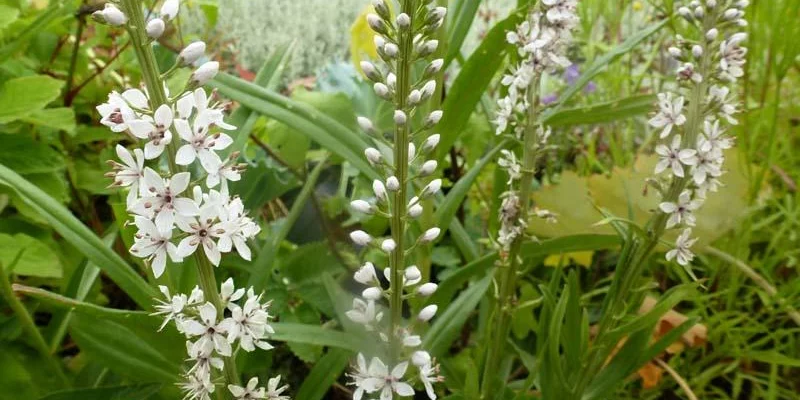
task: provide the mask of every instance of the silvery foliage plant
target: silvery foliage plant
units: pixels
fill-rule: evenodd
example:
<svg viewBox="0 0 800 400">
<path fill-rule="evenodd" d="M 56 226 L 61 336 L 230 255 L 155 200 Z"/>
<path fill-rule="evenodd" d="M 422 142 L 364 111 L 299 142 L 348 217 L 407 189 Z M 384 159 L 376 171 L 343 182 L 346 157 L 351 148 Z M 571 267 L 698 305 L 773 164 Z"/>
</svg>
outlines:
<svg viewBox="0 0 800 400">
<path fill-rule="evenodd" d="M 363 117 L 358 119 L 359 126 L 376 142 L 376 147 L 365 149 L 365 156 L 380 177 L 373 182 L 374 199 L 354 200 L 351 205 L 354 210 L 388 219 L 392 235 L 387 238 L 376 238 L 363 231 L 352 231 L 351 238 L 357 245 L 375 247 L 387 255 L 390 264 L 384 268 L 367 261 L 355 274 L 354 279 L 367 287 L 355 301 L 348 317 L 376 334 L 386 351 L 373 355 L 358 354 L 356 363 L 349 375 L 354 387 L 353 400 L 379 397 L 384 400 L 415 395 L 414 385 L 423 387 L 428 398 L 436 399 L 434 384 L 442 379 L 438 374 L 438 365 L 428 352 L 421 348 L 422 340 L 414 328 L 431 320 L 437 312 L 436 304 L 426 305 L 416 312 L 411 321 L 404 321 L 402 313 L 406 299 L 429 297 L 437 288 L 436 283 L 424 282 L 422 273 L 418 267 L 407 262 L 416 247 L 429 245 L 442 233 L 438 227 L 422 227 L 422 233 L 409 244 L 406 239 L 411 237 L 410 225 L 422 215 L 431 198 L 440 191 L 442 180 L 434 177 L 438 162 L 425 158 L 434 151 L 439 141 L 439 134 L 429 134 L 443 116 L 441 110 L 427 111 L 426 104 L 436 92 L 435 76 L 442 69 L 443 59 L 429 60 L 439 46 L 434 36 L 445 20 L 446 8 L 432 6 L 430 0 L 404 0 L 398 13 L 392 12 L 384 0 L 374 0 L 374 13 L 367 16 L 368 25 L 376 32 L 375 44 L 384 68 L 365 61 L 361 66 L 364 73 L 374 84 L 374 93 L 394 106 L 394 141 L 386 140 L 370 120 Z M 420 76 L 412 76 L 412 67 L 418 63 L 423 71 Z M 392 154 L 384 154 L 378 147 L 390 150 Z M 379 276 L 390 284 L 386 288 Z M 388 311 L 384 306 L 388 299 Z"/>
<path fill-rule="evenodd" d="M 269 380 L 267 387 L 258 387 L 258 379 L 254 378 L 240 387 L 233 360 L 238 349 L 248 352 L 273 349 L 266 339 L 273 331 L 270 325 L 269 302 L 252 289 L 236 288 L 231 277 L 217 288 L 210 265 L 219 266 L 223 254 L 236 252 L 247 261 L 252 257 L 247 242 L 260 232 L 260 227 L 248 216 L 241 199 L 229 193 L 229 181 L 239 181 L 245 166 L 237 163 L 238 154 L 221 155 L 234 142 L 227 132 L 237 129 L 224 121 L 224 107 L 202 87 L 218 73 L 219 64 L 211 60 L 196 67 L 182 92 L 172 96 L 168 93 L 164 79 L 177 68 L 194 66 L 205 54 L 204 42 L 193 42 L 179 53 L 175 67 L 162 76 L 145 62 L 142 66 L 144 76 L 158 77 L 143 90 L 133 88 L 110 94 L 106 103 L 97 106 L 102 123 L 134 144 L 132 150 L 122 145 L 116 145 L 117 160 L 111 161 L 113 186 L 127 190 L 126 207 L 136 231 L 130 254 L 145 260 L 150 266 L 156 279 L 168 272 L 167 262 L 180 263 L 188 257 L 195 257 L 202 283 L 188 294 L 170 292 L 168 286 L 159 286 L 165 298 L 156 300 L 155 314 L 164 318 L 161 329 L 171 322 L 185 336 L 188 367 L 179 386 L 185 391 L 185 399 L 209 399 L 223 379 L 231 396 L 237 399 L 285 399 L 279 377 Z M 110 2 L 93 16 L 99 22 L 127 28 L 140 53 L 150 51 L 152 41 L 159 38 L 179 11 L 179 0 L 165 0 L 158 13 L 145 23 L 139 3 L 135 1 Z"/>
</svg>

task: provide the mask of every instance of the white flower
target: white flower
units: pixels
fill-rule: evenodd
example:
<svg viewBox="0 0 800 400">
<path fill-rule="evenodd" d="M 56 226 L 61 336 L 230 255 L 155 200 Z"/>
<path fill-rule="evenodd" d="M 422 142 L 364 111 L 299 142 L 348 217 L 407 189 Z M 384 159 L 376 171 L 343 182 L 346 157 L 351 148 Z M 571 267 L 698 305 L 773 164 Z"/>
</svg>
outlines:
<svg viewBox="0 0 800 400">
<path fill-rule="evenodd" d="M 169 129 L 173 123 L 173 110 L 167 105 L 161 105 L 156 111 L 151 121 L 150 118 L 137 119 L 129 122 L 129 127 L 132 134 L 140 139 L 149 140 L 145 145 L 144 152 L 146 159 L 153 159 L 161 155 L 166 145 L 170 143 L 172 139 L 172 134 Z"/>
<path fill-rule="evenodd" d="M 185 393 L 184 400 L 210 400 L 210 394 L 214 392 L 215 387 L 208 376 L 199 376 L 193 373 L 190 373 L 184 376 L 185 380 L 177 385 Z"/>
<path fill-rule="evenodd" d="M 687 190 L 682 192 L 679 196 L 677 203 L 667 202 L 663 202 L 658 206 L 664 213 L 671 214 L 666 225 L 667 230 L 683 222 L 689 226 L 694 226 L 696 222 L 696 219 L 693 212 L 699 208 L 703 203 L 702 199 L 692 199 L 692 193 Z"/>
<path fill-rule="evenodd" d="M 363 354 L 359 353 L 357 357 L 357 362 L 354 372 L 346 375 L 354 379 L 349 384 L 356 386 L 356 388 L 353 394 L 353 400 L 361 400 L 365 392 L 367 392 L 367 383 L 373 383 L 366 381 L 370 376 L 367 364 Z M 370 390 L 373 386 L 369 386 Z"/>
<path fill-rule="evenodd" d="M 203 64 L 198 68 L 194 71 L 190 78 L 191 82 L 196 85 L 201 86 L 205 84 L 216 76 L 219 70 L 219 63 L 215 61 L 210 61 Z"/>
<path fill-rule="evenodd" d="M 241 167 L 233 157 L 229 157 L 225 162 L 219 164 L 219 165 L 215 170 L 207 171 L 206 182 L 206 186 L 209 188 L 213 188 L 222 183 L 221 189 L 227 191 L 228 186 L 227 182 L 229 181 L 236 182 L 241 180 Z"/>
<path fill-rule="evenodd" d="M 157 39 L 161 37 L 165 31 L 166 27 L 164 20 L 160 18 L 156 18 L 149 21 L 146 26 L 146 32 L 148 37 L 152 39 Z"/>
<path fill-rule="evenodd" d="M 401 396 L 414 396 L 414 389 L 407 383 L 402 381 L 408 366 L 408 362 L 403 362 L 396 365 L 390 374 L 387 366 L 379 359 L 375 356 L 370 363 L 368 371 L 369 377 L 361 381 L 361 387 L 368 393 L 380 392 L 380 400 L 391 400 L 393 397 L 393 392 Z"/>
<path fill-rule="evenodd" d="M 515 153 L 504 148 L 501 152 L 501 156 L 498 160 L 497 165 L 502 168 L 505 169 L 509 177 L 507 184 L 511 184 L 515 180 L 521 179 L 521 174 L 522 166 L 518 161 Z"/>
<path fill-rule="evenodd" d="M 190 65 L 194 63 L 202 57 L 205 53 L 206 45 L 203 41 L 195 41 L 184 47 L 179 54 L 178 58 L 181 65 Z"/>
<path fill-rule="evenodd" d="M 695 156 L 697 152 L 693 149 L 681 149 L 681 137 L 678 135 L 674 135 L 670 148 L 662 144 L 657 146 L 655 150 L 660 157 L 660 161 L 655 168 L 655 173 L 660 174 L 668 168 L 671 168 L 674 175 L 678 177 L 685 177 L 683 165 L 691 166 L 696 164 L 697 160 Z"/>
<path fill-rule="evenodd" d="M 393 252 L 396 247 L 396 243 L 393 239 L 389 238 L 391 239 L 385 239 L 381 244 L 381 248 L 384 252 L 389 253 Z"/>
<path fill-rule="evenodd" d="M 427 351 L 422 350 L 418 350 L 413 353 L 411 358 L 414 365 L 418 367 L 421 367 L 431 363 L 432 359 L 430 355 Z"/>
<path fill-rule="evenodd" d="M 102 117 L 100 123 L 108 127 L 114 132 L 122 132 L 128 129 L 128 123 L 139 118 L 136 113 L 132 108 L 126 96 L 137 101 L 138 97 L 133 91 L 142 92 L 134 89 L 125 92 L 121 95 L 115 91 L 109 94 L 108 102 L 98 105 L 96 108 Z M 147 107 L 147 99 L 145 98 L 144 104 L 136 104 L 135 107 L 142 109 Z"/>
<path fill-rule="evenodd" d="M 371 214 L 373 211 L 372 206 L 369 202 L 362 200 L 355 200 L 350 203 L 351 208 L 356 211 L 359 212 L 367 214 Z"/>
<path fill-rule="evenodd" d="M 656 128 L 663 128 L 660 137 L 665 138 L 669 136 L 674 126 L 681 126 L 686 122 L 686 118 L 682 113 L 684 102 L 683 96 L 673 100 L 671 93 L 659 93 L 658 95 L 660 111 L 656 116 L 649 121 L 650 125 Z"/>
<path fill-rule="evenodd" d="M 349 319 L 358 324 L 364 325 L 367 330 L 373 330 L 374 328 L 373 324 L 381 321 L 383 314 L 377 311 L 374 299 L 365 301 L 358 298 L 353 298 L 353 308 L 345 313 Z"/>
<path fill-rule="evenodd" d="M 431 151 L 436 148 L 440 140 L 440 135 L 438 134 L 434 134 L 430 136 L 423 142 L 423 143 L 421 147 L 423 152 L 427 152 Z"/>
<path fill-rule="evenodd" d="M 373 191 L 375 196 L 379 202 L 385 202 L 388 200 L 386 188 L 383 183 L 379 180 L 373 180 Z"/>
<path fill-rule="evenodd" d="M 141 149 L 133 149 L 133 155 L 124 147 L 118 144 L 115 148 L 117 154 L 122 163 L 112 161 L 112 169 L 116 172 L 112 172 L 114 179 L 112 186 L 119 187 L 129 187 L 126 203 L 127 207 L 131 207 L 143 192 L 144 187 L 141 183 L 144 177 L 144 155 Z"/>
<path fill-rule="evenodd" d="M 198 308 L 200 321 L 193 319 L 187 319 L 182 322 L 183 332 L 191 337 L 200 336 L 199 340 L 192 346 L 199 351 L 211 345 L 220 355 L 229 356 L 232 354 L 232 349 L 230 344 L 223 334 L 227 333 L 225 327 L 229 324 L 225 321 L 217 324 L 217 311 L 212 303 L 207 302 Z"/>
<path fill-rule="evenodd" d="M 424 284 L 417 288 L 417 293 L 422 296 L 429 296 L 433 294 L 437 289 L 438 285 L 434 283 L 429 282 Z"/>
<path fill-rule="evenodd" d="M 180 165 L 188 165 L 195 161 L 197 157 L 200 161 L 202 166 L 208 172 L 218 172 L 222 161 L 215 152 L 226 148 L 233 143 L 233 139 L 228 135 L 223 133 L 209 134 L 210 127 L 212 122 L 208 117 L 208 113 L 200 113 L 195 119 L 191 127 L 187 121 L 182 119 L 175 120 L 175 127 L 180 137 L 188 143 L 180 147 L 176 155 L 176 163 Z"/>
<path fill-rule="evenodd" d="M 721 155 L 723 150 L 730 149 L 733 145 L 732 139 L 724 136 L 724 131 L 720 129 L 719 120 L 713 122 L 706 120 L 704 123 L 704 129 L 703 136 L 699 141 L 699 150 L 703 152 L 713 152 L 716 154 Z"/>
<path fill-rule="evenodd" d="M 367 148 L 365 151 L 365 155 L 371 165 L 375 165 L 380 164 L 382 160 L 382 156 L 379 150 L 374 148 Z"/>
<path fill-rule="evenodd" d="M 377 281 L 377 276 L 376 271 L 374 265 L 370 262 L 366 262 L 359 270 L 354 273 L 354 279 L 358 282 L 365 285 L 369 285 Z"/>
<path fill-rule="evenodd" d="M 441 232 L 441 228 L 435 227 L 427 230 L 426 230 L 421 239 L 422 242 L 430 242 L 438 238 Z"/>
<path fill-rule="evenodd" d="M 189 300 L 185 294 L 179 294 L 171 296 L 168 288 L 162 285 L 158 288 L 167 300 L 156 299 L 157 303 L 154 307 L 156 311 L 150 315 L 159 316 L 164 316 L 164 320 L 162 324 L 159 328 L 160 332 L 170 321 L 175 320 L 180 326 L 180 322 L 183 318 L 183 312 L 185 308 L 189 303 Z"/>
<path fill-rule="evenodd" d="M 280 383 L 281 376 L 279 374 L 278 376 L 271 378 L 268 382 L 266 395 L 268 400 L 289 400 L 291 397 L 282 395 L 282 391 L 283 392 L 288 389 L 289 385 L 286 385 L 279 387 Z"/>
<path fill-rule="evenodd" d="M 369 244 L 372 240 L 371 236 L 365 232 L 361 230 L 357 230 L 350 233 L 350 237 L 353 242 L 361 246 L 365 246 Z"/>
<path fill-rule="evenodd" d="M 423 365 L 418 366 L 419 372 L 419 376 L 420 380 L 425 388 L 426 393 L 430 400 L 436 400 L 437 397 L 433 388 L 433 383 L 437 383 L 443 380 L 438 374 L 439 372 L 438 364 L 437 366 L 432 365 L 430 362 Z"/>
<path fill-rule="evenodd" d="M 266 392 L 263 387 L 258 387 L 258 377 L 253 377 L 247 383 L 246 387 L 237 386 L 232 384 L 228 385 L 229 390 L 235 399 L 239 400 L 262 399 L 267 399 Z"/>
<path fill-rule="evenodd" d="M 676 240 L 676 248 L 673 249 L 666 253 L 666 259 L 670 261 L 675 258 L 679 264 L 685 266 L 689 264 L 694 258 L 694 254 L 690 249 L 698 239 L 694 238 L 690 238 L 692 232 L 692 228 L 686 228 Z"/>
<path fill-rule="evenodd" d="M 247 216 L 244 210 L 244 205 L 240 198 L 237 197 L 220 207 L 219 217 L 225 231 L 219 238 L 218 247 L 221 252 L 230 252 L 234 247 L 242 258 L 249 261 L 251 258 L 251 251 L 246 241 L 256 236 L 261 230 L 260 226 Z"/>
<path fill-rule="evenodd" d="M 126 23 L 128 19 L 126 15 L 114 5 L 110 3 L 106 3 L 105 8 L 101 11 L 99 11 L 99 15 L 110 25 L 115 26 L 120 26 Z"/>
<path fill-rule="evenodd" d="M 242 349 L 249 352 L 254 351 L 257 346 L 264 350 L 269 350 L 273 348 L 266 340 L 268 334 L 273 334 L 274 330 L 268 323 L 271 316 L 267 313 L 268 304 L 261 304 L 261 295 L 255 295 L 252 289 L 247 292 L 248 297 L 243 308 L 234 305 L 231 309 L 231 317 L 227 319 L 221 324 L 228 333 L 228 341 L 231 343 L 238 339 Z"/>
<path fill-rule="evenodd" d="M 187 353 L 189 357 L 187 361 L 195 362 L 188 372 L 198 377 L 205 377 L 210 380 L 212 367 L 222 371 L 224 364 L 222 359 L 214 356 L 213 351 L 214 350 L 213 343 L 207 342 L 205 343 L 204 347 L 195 346 L 195 343 L 186 340 Z"/>
<path fill-rule="evenodd" d="M 726 119 L 727 122 L 732 125 L 737 125 L 738 121 L 733 117 L 737 112 L 737 106 L 734 99 L 729 99 L 730 89 L 727 87 L 714 85 L 709 90 L 710 100 L 718 103 L 720 108 L 718 115 Z"/>
<path fill-rule="evenodd" d="M 234 301 L 235 302 L 242 298 L 246 292 L 244 288 L 235 289 L 233 278 L 229 278 L 221 284 L 220 291 L 220 298 L 223 304 L 229 308 L 235 305 Z"/>
<path fill-rule="evenodd" d="M 442 180 L 440 179 L 436 179 L 432 181 L 423 189 L 423 191 L 420 197 L 425 197 L 434 195 L 440 191 L 442 184 Z"/>
<path fill-rule="evenodd" d="M 134 237 L 134 243 L 130 249 L 130 253 L 135 256 L 141 258 L 146 258 L 153 270 L 154 277 L 158 278 L 162 275 L 165 269 L 167 256 L 174 262 L 182 262 L 183 258 L 179 255 L 177 247 L 170 241 L 172 236 L 172 229 L 160 230 L 155 225 L 150 219 L 140 216 L 136 216 L 135 221 L 138 231 Z"/>
<path fill-rule="evenodd" d="M 179 244 L 177 249 L 178 253 L 181 257 L 186 257 L 194 253 L 199 245 L 202 245 L 204 253 L 209 260 L 213 265 L 218 266 L 221 259 L 221 255 L 215 239 L 223 237 L 228 234 L 228 228 L 229 224 L 218 221 L 218 215 L 215 207 L 205 206 L 200 209 L 199 218 L 178 218 L 176 222 L 179 228 L 189 234 Z"/>
<path fill-rule="evenodd" d="M 697 154 L 697 162 L 692 171 L 695 184 L 700 185 L 710 178 L 715 178 L 722 175 L 721 165 L 723 160 L 721 152 L 709 152 L 699 151 Z"/>
<path fill-rule="evenodd" d="M 740 44 L 746 37 L 742 36 L 733 35 L 729 40 L 723 40 L 720 44 L 720 69 L 722 72 L 722 77 L 732 81 L 734 81 L 744 75 L 743 67 L 745 63 L 745 57 L 747 53 L 747 48 L 741 47 Z"/>
<path fill-rule="evenodd" d="M 155 214 L 155 224 L 159 232 L 166 232 L 171 230 L 175 222 L 176 215 L 187 217 L 196 215 L 200 212 L 197 204 L 192 200 L 178 196 L 187 189 L 191 175 L 187 172 L 175 174 L 170 180 L 163 180 L 153 169 L 145 168 L 143 181 L 147 195 L 139 199 L 131 209 L 134 213 L 147 217 Z"/>
<path fill-rule="evenodd" d="M 404 278 L 403 286 L 412 286 L 417 284 L 421 281 L 422 275 L 419 269 L 415 264 L 404 269 L 403 274 L 403 280 Z"/>
<path fill-rule="evenodd" d="M 363 290 L 362 293 L 362 297 L 363 297 L 368 300 L 377 300 L 381 298 L 383 294 L 383 292 L 381 288 L 377 287 L 370 287 L 368 288 Z"/>
</svg>

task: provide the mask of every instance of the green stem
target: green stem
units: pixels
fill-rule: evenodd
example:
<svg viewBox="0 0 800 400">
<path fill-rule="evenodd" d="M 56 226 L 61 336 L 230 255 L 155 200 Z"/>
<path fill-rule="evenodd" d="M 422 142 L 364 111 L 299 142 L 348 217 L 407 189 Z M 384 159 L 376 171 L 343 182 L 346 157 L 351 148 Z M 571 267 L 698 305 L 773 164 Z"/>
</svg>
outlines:
<svg viewBox="0 0 800 400">
<path fill-rule="evenodd" d="M 395 96 L 397 107 L 408 115 L 408 120 L 405 124 L 396 126 L 394 138 L 394 160 L 396 177 L 400 183 L 400 187 L 392 196 L 393 207 L 391 221 L 391 235 L 397 246 L 391 255 L 390 266 L 391 275 L 390 290 L 391 294 L 390 301 L 391 319 L 390 346 L 392 366 L 399 362 L 402 348 L 402 343 L 396 339 L 397 330 L 402 326 L 403 292 L 403 271 L 405 267 L 405 246 L 407 194 L 409 130 L 408 126 L 411 122 L 410 108 L 407 103 L 411 82 L 411 68 L 413 53 L 413 41 L 412 30 L 399 30 L 399 58 L 396 64 L 397 78 L 396 94 Z M 402 0 L 402 11 L 413 18 L 410 26 L 414 26 L 416 0 Z"/>
<path fill-rule="evenodd" d="M 482 392 L 481 399 L 487 400 L 497 397 L 498 373 L 503 356 L 507 337 L 510 330 L 510 321 L 513 308 L 513 302 L 516 291 L 516 276 L 521 263 L 520 252 L 524 237 L 522 234 L 512 243 L 508 256 L 502 259 L 500 267 L 496 270 L 499 275 L 499 295 L 492 314 L 493 318 L 487 319 L 490 324 L 485 331 L 489 333 L 489 342 L 481 387 Z M 529 107 L 527 111 L 526 127 L 524 135 L 522 173 L 519 192 L 520 206 L 520 220 L 528 221 L 529 211 L 532 206 L 532 193 L 537 158 L 539 151 L 539 142 L 536 125 L 539 99 L 538 95 L 541 76 L 538 72 L 532 80 L 527 92 Z"/>
<path fill-rule="evenodd" d="M 1 263 L 0 264 L 0 295 L 5 299 L 12 311 L 17 317 L 22 329 L 26 332 L 31 343 L 36 350 L 40 355 L 50 366 L 53 371 L 64 386 L 68 388 L 72 386 L 70 381 L 65 374 L 60 363 L 51 352 L 46 341 L 36 326 L 35 323 L 25 307 L 14 294 L 12 287 Z M 12 265 L 14 265 L 22 255 L 20 251 Z"/>
</svg>

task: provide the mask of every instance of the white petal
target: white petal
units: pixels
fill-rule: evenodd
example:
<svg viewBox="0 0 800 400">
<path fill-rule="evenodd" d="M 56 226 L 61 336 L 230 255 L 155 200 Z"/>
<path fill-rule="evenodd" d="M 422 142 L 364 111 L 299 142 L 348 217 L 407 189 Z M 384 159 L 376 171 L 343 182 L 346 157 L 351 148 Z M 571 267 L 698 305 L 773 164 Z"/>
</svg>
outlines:
<svg viewBox="0 0 800 400">
<path fill-rule="evenodd" d="M 175 162 L 179 165 L 188 165 L 195 161 L 196 155 L 195 149 L 189 144 L 184 144 L 186 145 L 181 146 L 177 152 Z"/>
</svg>

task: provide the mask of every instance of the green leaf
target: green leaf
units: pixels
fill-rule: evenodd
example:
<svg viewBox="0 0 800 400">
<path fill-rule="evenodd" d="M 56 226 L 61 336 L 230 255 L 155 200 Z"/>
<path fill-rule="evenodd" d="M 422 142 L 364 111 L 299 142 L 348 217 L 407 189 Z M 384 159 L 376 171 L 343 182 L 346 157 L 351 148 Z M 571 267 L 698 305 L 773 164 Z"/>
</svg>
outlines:
<svg viewBox="0 0 800 400">
<path fill-rule="evenodd" d="M 7 81 L 0 90 L 0 123 L 7 123 L 24 117 L 34 112 L 42 109 L 48 104 L 59 96 L 63 82 L 45 75 L 34 75 L 14 79 Z"/>
<path fill-rule="evenodd" d="M 92 388 L 86 388 L 56 392 L 40 398 L 39 400 L 145 400 L 153 398 L 163 386 L 160 384 L 141 384 L 137 385 L 130 385 L 110 387 Z"/>
<path fill-rule="evenodd" d="M 35 298 L 54 307 L 73 310 L 74 314 L 70 323 L 71 338 L 77 343 L 82 352 L 94 360 L 112 370 L 135 381 L 151 381 L 170 383 L 176 382 L 185 356 L 185 339 L 171 325 L 159 332 L 161 319 L 145 312 L 111 309 L 75 300 L 41 289 L 14 284 L 14 291 Z"/>
<path fill-rule="evenodd" d="M 653 105 L 656 100 L 656 95 L 638 95 L 609 102 L 582 107 L 559 111 L 548 118 L 546 123 L 551 127 L 557 127 L 587 124 L 594 124 L 605 123 L 647 114 L 653 109 Z"/>
<path fill-rule="evenodd" d="M 22 199 L 48 221 L 51 226 L 68 242 L 75 247 L 103 271 L 143 309 L 151 309 L 153 300 L 159 294 L 117 254 L 106 246 L 91 230 L 74 217 L 71 212 L 41 190 L 5 166 L 0 164 L 0 181 L 13 188 Z"/>
<path fill-rule="evenodd" d="M 378 174 L 367 162 L 362 153 L 368 145 L 361 135 L 320 111 L 310 106 L 290 99 L 237 78 L 224 74 L 219 74 L 211 84 L 228 97 L 239 102 L 255 111 L 289 126 L 334 153 L 340 156 L 349 162 L 361 172 L 371 179 L 379 179 Z"/>
<path fill-rule="evenodd" d="M 492 274 L 487 274 L 486 276 L 471 285 L 465 290 L 449 305 L 445 311 L 437 316 L 423 339 L 423 348 L 427 349 L 433 356 L 441 356 L 445 354 L 454 340 L 458 337 L 463 326 L 489 287 L 492 280 Z"/>
<path fill-rule="evenodd" d="M 324 397 L 333 383 L 340 377 L 347 365 L 352 353 L 339 349 L 331 349 L 318 361 L 307 375 L 294 397 L 298 399 L 311 400 L 318 400 Z"/>
<path fill-rule="evenodd" d="M 344 332 L 329 329 L 316 325 L 277 322 L 279 323 L 272 323 L 275 333 L 270 336 L 270 340 L 308 344 L 344 349 L 355 352 L 359 351 L 363 346 L 358 338 Z"/>
<path fill-rule="evenodd" d="M 76 127 L 75 115 L 73 109 L 69 108 L 49 108 L 35 111 L 26 116 L 21 118 L 22 121 L 36 125 L 52 128 L 65 131 L 70 134 L 74 134 Z"/>
<path fill-rule="evenodd" d="M 61 170 L 65 167 L 65 160 L 61 153 L 49 146 L 26 135 L 2 135 L 0 138 L 4 143 L 0 148 L 0 163 L 12 169 L 19 174 L 35 174 L 55 172 Z"/>
<path fill-rule="evenodd" d="M 0 4 L 0 38 L 3 38 L 2 31 L 15 21 L 16 21 L 19 15 L 19 9 L 15 8 L 5 5 Z"/>
<path fill-rule="evenodd" d="M 10 234 L 0 233 L 0 263 L 7 266 L 22 252 L 22 256 L 15 265 L 13 271 L 5 271 L 8 273 L 25 276 L 32 276 L 48 278 L 60 278 L 62 275 L 62 266 L 60 260 L 56 255 L 47 245 L 36 239 L 24 234 L 8 235 Z M 0 277 L 0 279 L 5 279 L 5 277 Z"/>
<path fill-rule="evenodd" d="M 482 0 L 465 0 L 457 2 L 455 12 L 455 16 L 448 23 L 449 35 L 447 43 L 449 48 L 445 58 L 444 70 L 450 63 L 450 62 L 460 54 L 461 48 L 466 38 Z"/>
<path fill-rule="evenodd" d="M 567 102 L 597 75 L 603 71 L 606 67 L 614 62 L 627 53 L 633 50 L 640 43 L 659 30 L 664 27 L 668 20 L 662 20 L 634 34 L 622 43 L 616 46 L 602 56 L 594 60 L 574 84 L 568 87 L 566 91 L 560 95 L 557 101 L 557 106 L 540 115 L 540 122 L 545 125 L 549 125 L 550 118 L 554 117 Z"/>
<path fill-rule="evenodd" d="M 486 89 L 505 60 L 505 53 L 508 49 L 505 45 L 507 31 L 512 30 L 525 15 L 521 12 L 517 12 L 495 25 L 489 32 L 479 46 L 463 65 L 461 71 L 454 81 L 442 106 L 444 113 L 443 117 L 438 126 L 441 137 L 441 141 L 438 147 L 439 160 L 444 157 L 461 134 Z"/>
</svg>

